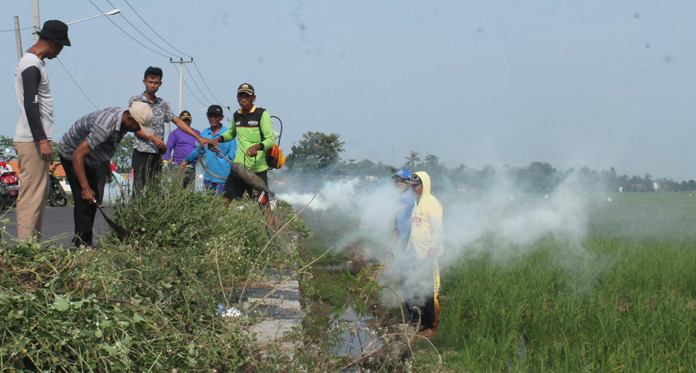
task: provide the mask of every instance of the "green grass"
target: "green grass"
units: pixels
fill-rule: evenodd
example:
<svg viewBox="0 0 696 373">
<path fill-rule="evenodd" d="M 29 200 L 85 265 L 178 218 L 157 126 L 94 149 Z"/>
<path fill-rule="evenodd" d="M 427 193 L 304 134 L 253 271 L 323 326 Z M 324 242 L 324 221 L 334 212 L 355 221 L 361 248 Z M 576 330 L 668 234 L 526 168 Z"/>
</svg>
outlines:
<svg viewBox="0 0 696 373">
<path fill-rule="evenodd" d="M 89 251 L 47 243 L 41 244 L 0 241 L 0 314 L 5 316 L 0 326 L 0 371 L 120 372 L 167 371 L 208 372 L 287 371 L 287 361 L 276 363 L 277 356 L 261 359 L 261 352 L 243 331 L 246 323 L 253 322 L 253 317 L 223 318 L 218 311 L 218 305 L 239 307 L 246 316 L 251 312 L 232 297 L 250 282 L 263 278 L 264 268 L 293 260 L 269 240 L 266 218 L 255 201 L 245 200 L 226 208 L 221 198 L 207 193 L 193 193 L 181 189 L 180 180 L 150 184 L 143 194 L 128 204 L 118 204 L 112 216 L 133 235 L 121 242 L 112 234 L 104 238 L 101 248 Z M 293 235 L 303 236 L 302 225 L 298 221 L 290 231 L 275 238 L 275 242 L 284 247 Z M 290 208 L 282 205 L 276 211 L 276 216 L 291 216 Z"/>
<path fill-rule="evenodd" d="M 579 244 L 558 236 L 544 237 L 517 251 L 513 260 L 501 261 L 489 254 L 499 242 L 485 237 L 474 243 L 479 247 L 443 272 L 441 331 L 433 340 L 444 360 L 446 370 L 459 372 L 502 371 L 525 372 L 563 372 L 590 371 L 661 372 L 696 371 L 696 360 L 692 357 L 696 344 L 696 198 L 686 194 L 647 193 L 614 195 L 598 198 L 590 205 L 587 234 Z M 415 371 L 427 371 L 436 364 L 435 354 L 425 349 L 416 358 Z"/>
</svg>

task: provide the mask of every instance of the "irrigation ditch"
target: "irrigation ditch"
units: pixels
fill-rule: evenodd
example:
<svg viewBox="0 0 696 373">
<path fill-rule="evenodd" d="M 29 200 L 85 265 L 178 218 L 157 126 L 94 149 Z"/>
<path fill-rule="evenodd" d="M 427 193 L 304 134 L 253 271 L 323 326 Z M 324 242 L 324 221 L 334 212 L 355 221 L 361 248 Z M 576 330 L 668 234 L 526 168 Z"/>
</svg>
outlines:
<svg viewBox="0 0 696 373">
<path fill-rule="evenodd" d="M 348 251 L 334 252 L 329 246 L 331 237 L 338 237 L 330 229 L 341 226 L 332 224 L 311 224 L 307 227 L 313 230 L 311 236 L 296 246 L 300 261 L 305 267 L 297 270 L 302 303 L 301 321 L 303 334 L 302 353 L 312 352 L 311 367 L 307 366 L 307 371 L 326 372 L 390 372 L 433 371 L 431 366 L 425 369 L 419 369 L 416 362 L 420 350 L 438 351 L 428 339 L 415 335 L 415 328 L 404 323 L 404 311 L 401 307 L 384 305 L 383 298 L 399 299 L 399 295 L 395 290 L 380 284 L 384 266 L 380 263 L 363 259 L 362 250 L 359 244 L 352 245 Z M 306 220 L 312 221 L 315 217 L 308 214 Z M 434 370 L 440 370 L 441 364 Z"/>
</svg>

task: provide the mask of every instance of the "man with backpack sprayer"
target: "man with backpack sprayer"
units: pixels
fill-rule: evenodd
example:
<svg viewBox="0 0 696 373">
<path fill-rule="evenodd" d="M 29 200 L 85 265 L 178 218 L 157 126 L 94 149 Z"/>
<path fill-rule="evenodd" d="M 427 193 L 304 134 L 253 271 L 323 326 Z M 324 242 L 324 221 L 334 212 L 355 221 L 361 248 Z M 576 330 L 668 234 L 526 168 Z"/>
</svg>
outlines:
<svg viewBox="0 0 696 373">
<path fill-rule="evenodd" d="M 234 162 L 241 164 L 247 169 L 263 180 L 264 184 L 268 186 L 267 171 L 269 167 L 266 161 L 265 151 L 270 150 L 276 144 L 270 115 L 266 110 L 254 105 L 256 97 L 254 87 L 248 83 L 244 83 L 237 89 L 237 99 L 241 109 L 233 114 L 233 124 L 230 129 L 215 140 L 218 144 L 238 138 L 237 150 Z M 254 198 L 254 187 L 238 174 L 233 167 L 225 183 L 225 192 L 223 196 L 227 205 L 234 199 L 241 199 L 246 191 L 250 198 Z M 268 195 L 260 202 L 264 205 L 268 203 Z"/>
</svg>

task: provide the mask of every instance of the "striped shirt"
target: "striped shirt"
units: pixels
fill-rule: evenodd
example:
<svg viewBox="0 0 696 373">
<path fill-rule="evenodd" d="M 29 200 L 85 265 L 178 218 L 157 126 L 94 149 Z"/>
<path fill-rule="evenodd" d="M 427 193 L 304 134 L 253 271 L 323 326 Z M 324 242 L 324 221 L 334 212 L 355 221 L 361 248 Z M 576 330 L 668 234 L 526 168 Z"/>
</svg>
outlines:
<svg viewBox="0 0 696 373">
<path fill-rule="evenodd" d="M 164 124 L 172 121 L 175 116 L 170 107 L 169 103 L 157 96 L 151 104 L 144 93 L 140 95 L 131 97 L 129 100 L 129 106 L 136 101 L 143 102 L 149 104 L 153 112 L 153 118 L 151 126 L 154 131 L 154 136 L 160 139 L 164 140 L 165 128 Z M 135 135 L 134 149 L 141 152 L 159 154 L 159 150 L 152 141 L 142 139 Z"/>
<path fill-rule="evenodd" d="M 99 167 L 111 159 L 115 153 L 122 139 L 129 132 L 124 128 L 122 128 L 122 121 L 123 115 L 126 109 L 115 107 L 111 107 L 87 115 L 78 120 L 65 134 L 58 145 L 58 153 L 65 159 L 72 160 L 73 154 L 79 145 L 86 141 L 91 151 L 85 158 L 85 164 L 91 168 L 95 168 Z"/>
</svg>

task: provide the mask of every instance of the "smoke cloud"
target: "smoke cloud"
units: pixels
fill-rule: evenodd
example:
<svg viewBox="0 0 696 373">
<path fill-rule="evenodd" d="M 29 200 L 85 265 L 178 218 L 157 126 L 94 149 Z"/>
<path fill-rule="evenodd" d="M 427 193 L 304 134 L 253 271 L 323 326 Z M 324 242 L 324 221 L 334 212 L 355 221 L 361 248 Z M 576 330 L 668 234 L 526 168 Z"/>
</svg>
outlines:
<svg viewBox="0 0 696 373">
<path fill-rule="evenodd" d="M 486 192 L 438 193 L 437 180 L 433 181 L 433 193 L 444 207 L 444 241 L 445 255 L 438 260 L 443 270 L 454 263 L 458 263 L 465 254 L 487 254 L 501 263 L 506 263 L 532 250 L 534 241 L 551 236 L 563 242 L 567 248 L 559 256 L 557 263 L 570 269 L 585 268 L 588 262 L 593 260 L 580 244 L 586 232 L 590 199 L 587 193 L 579 193 L 574 188 L 578 183 L 572 175 L 562 182 L 556 190 L 546 195 L 522 193 L 499 173 L 494 188 Z M 309 203 L 308 212 L 322 213 L 319 224 L 334 219 L 340 223 L 334 248 L 342 250 L 359 246 L 365 258 L 387 264 L 385 280 L 393 285 L 410 287 L 404 291 L 416 303 L 423 300 L 423 295 L 432 292 L 432 268 L 417 270 L 408 264 L 410 256 L 400 247 L 389 248 L 399 193 L 390 180 L 371 182 L 352 179 L 327 182 L 319 189 L 315 201 L 309 202 L 315 194 L 298 192 L 278 193 L 277 198 L 292 204 L 296 210 Z"/>
</svg>

